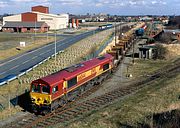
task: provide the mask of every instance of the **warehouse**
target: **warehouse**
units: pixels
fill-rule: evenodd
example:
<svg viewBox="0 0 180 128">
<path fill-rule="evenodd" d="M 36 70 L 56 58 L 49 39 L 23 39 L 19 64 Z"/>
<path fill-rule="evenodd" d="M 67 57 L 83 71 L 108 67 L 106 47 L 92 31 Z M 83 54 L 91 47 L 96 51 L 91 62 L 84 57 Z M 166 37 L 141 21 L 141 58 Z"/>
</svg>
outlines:
<svg viewBox="0 0 180 128">
<path fill-rule="evenodd" d="M 47 32 L 49 28 L 49 26 L 44 22 L 6 22 L 6 23 L 3 27 L 3 31 L 6 32 L 35 32 L 36 29 L 36 32 Z"/>
<path fill-rule="evenodd" d="M 7 32 L 9 31 L 8 29 L 12 30 L 12 25 L 11 28 L 8 28 L 8 26 L 14 24 L 14 23 L 20 25 L 18 26 L 23 26 L 23 29 L 25 29 L 25 28 L 29 30 L 30 28 L 26 28 L 27 23 L 31 23 L 30 24 L 31 28 L 34 23 L 34 30 L 41 31 L 41 33 L 43 29 L 43 31 L 48 31 L 48 29 L 52 30 L 56 30 L 60 29 L 67 28 L 69 20 L 69 18 L 68 14 L 63 14 L 57 15 L 53 14 L 49 14 L 49 8 L 44 6 L 34 6 L 33 8 L 32 6 L 31 12 L 27 12 L 11 16 L 3 17 L 3 31 Z M 43 24 L 42 26 L 37 26 L 42 29 L 39 30 L 39 28 L 38 30 L 36 25 L 42 23 L 47 23 L 43 25 L 45 26 L 46 27 L 42 28 Z M 13 30 L 15 30 L 16 29 L 14 27 Z M 25 31 L 20 31 L 23 32 L 27 32 Z M 26 22 L 26 25 L 23 24 L 25 24 Z M 8 25 L 6 25 L 7 23 Z M 32 28 L 31 30 L 32 32 Z M 13 31 L 15 32 L 17 31 Z M 13 23 L 10 23 L 11 22 Z M 22 25 L 21 24 L 22 22 Z M 48 26 L 50 27 L 47 27 Z"/>
</svg>

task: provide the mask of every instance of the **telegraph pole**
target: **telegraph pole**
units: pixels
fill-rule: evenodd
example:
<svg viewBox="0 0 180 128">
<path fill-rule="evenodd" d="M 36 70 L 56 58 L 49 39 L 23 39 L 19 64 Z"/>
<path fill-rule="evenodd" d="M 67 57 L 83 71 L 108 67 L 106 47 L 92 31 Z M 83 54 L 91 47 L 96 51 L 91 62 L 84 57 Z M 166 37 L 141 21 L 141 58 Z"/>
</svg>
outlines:
<svg viewBox="0 0 180 128">
<path fill-rule="evenodd" d="M 133 58 L 132 61 L 133 65 L 134 63 L 134 44 L 136 40 L 136 36 L 135 35 L 135 40 L 133 40 L 132 44 L 133 42 L 133 51 L 132 58 Z"/>
</svg>

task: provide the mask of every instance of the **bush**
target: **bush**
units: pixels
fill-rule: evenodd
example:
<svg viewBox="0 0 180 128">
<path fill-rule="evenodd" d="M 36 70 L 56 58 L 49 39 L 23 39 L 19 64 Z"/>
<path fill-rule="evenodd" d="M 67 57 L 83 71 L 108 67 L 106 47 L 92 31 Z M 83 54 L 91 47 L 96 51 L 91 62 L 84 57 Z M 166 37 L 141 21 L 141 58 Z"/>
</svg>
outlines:
<svg viewBox="0 0 180 128">
<path fill-rule="evenodd" d="M 160 44 L 156 44 L 155 47 L 154 52 L 153 59 L 165 59 L 165 57 L 167 53 L 167 49 L 164 47 L 162 47 L 164 46 Z"/>
</svg>

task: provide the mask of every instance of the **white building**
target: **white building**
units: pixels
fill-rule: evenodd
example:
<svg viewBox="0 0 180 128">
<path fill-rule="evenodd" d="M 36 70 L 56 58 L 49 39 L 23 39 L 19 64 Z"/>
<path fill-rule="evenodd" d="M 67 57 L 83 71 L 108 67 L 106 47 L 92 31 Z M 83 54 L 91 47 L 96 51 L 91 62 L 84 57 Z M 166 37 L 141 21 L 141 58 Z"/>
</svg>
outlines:
<svg viewBox="0 0 180 128">
<path fill-rule="evenodd" d="M 0 32 L 2 29 L 2 24 L 0 20 Z"/>
<path fill-rule="evenodd" d="M 61 14 L 57 15 L 53 14 L 49 14 L 49 8 L 44 6 L 34 6 L 36 7 L 32 7 L 32 11 L 30 12 L 28 12 L 16 15 L 11 16 L 3 17 L 3 27 L 6 23 L 7 22 L 44 22 L 48 25 L 50 30 L 56 30 L 66 28 L 68 27 L 69 17 L 69 15 L 67 14 Z"/>
</svg>

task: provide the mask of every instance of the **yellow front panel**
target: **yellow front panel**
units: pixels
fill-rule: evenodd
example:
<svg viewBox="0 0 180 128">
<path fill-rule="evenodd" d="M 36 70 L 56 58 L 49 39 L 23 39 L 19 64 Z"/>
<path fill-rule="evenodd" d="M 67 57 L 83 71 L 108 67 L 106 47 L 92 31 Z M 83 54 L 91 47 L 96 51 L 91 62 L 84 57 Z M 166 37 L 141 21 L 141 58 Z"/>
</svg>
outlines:
<svg viewBox="0 0 180 128">
<path fill-rule="evenodd" d="M 31 101 L 37 105 L 39 105 L 43 104 L 47 105 L 51 104 L 51 95 L 47 94 L 38 93 L 32 92 L 30 92 L 30 96 L 32 100 L 33 99 L 35 100 Z M 46 103 L 43 101 L 48 101 Z"/>
</svg>

